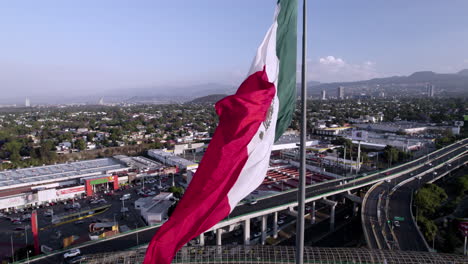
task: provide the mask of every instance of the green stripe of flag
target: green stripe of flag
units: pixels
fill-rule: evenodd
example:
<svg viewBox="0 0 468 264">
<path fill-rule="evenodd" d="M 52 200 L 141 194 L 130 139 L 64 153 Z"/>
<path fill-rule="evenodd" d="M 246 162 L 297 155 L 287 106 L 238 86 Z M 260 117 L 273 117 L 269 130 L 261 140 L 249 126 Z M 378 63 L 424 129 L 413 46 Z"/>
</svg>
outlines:
<svg viewBox="0 0 468 264">
<path fill-rule="evenodd" d="M 297 47 L 297 0 L 279 0 L 280 10 L 277 20 L 278 23 L 276 45 L 276 52 L 280 63 L 279 70 L 277 94 L 279 101 L 279 106 L 278 117 L 276 126 L 275 141 L 280 137 L 289 126 L 291 122 L 294 113 L 296 98 L 296 69 Z"/>
</svg>

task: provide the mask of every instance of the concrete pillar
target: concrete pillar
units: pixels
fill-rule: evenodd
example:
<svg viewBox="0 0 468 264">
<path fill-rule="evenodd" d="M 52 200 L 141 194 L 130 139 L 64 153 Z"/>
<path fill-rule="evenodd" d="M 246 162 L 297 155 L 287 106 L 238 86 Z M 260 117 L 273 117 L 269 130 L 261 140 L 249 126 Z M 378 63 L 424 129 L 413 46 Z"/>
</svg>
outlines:
<svg viewBox="0 0 468 264">
<path fill-rule="evenodd" d="M 223 229 L 220 228 L 216 230 L 216 244 L 217 246 L 221 246 L 222 244 L 222 235 Z"/>
<path fill-rule="evenodd" d="M 203 233 L 199 235 L 199 244 L 200 246 L 204 246 L 205 244 L 204 233 Z"/>
<path fill-rule="evenodd" d="M 244 245 L 248 246 L 249 244 L 250 246 L 250 219 L 248 219 L 244 221 Z"/>
<path fill-rule="evenodd" d="M 275 240 L 278 236 L 278 212 L 274 212 L 273 219 L 273 238 L 275 238 Z"/>
<path fill-rule="evenodd" d="M 316 220 L 316 203 L 314 200 L 312 203 L 310 215 L 311 219 L 311 224 L 315 224 Z"/>
<path fill-rule="evenodd" d="M 266 235 L 267 223 L 267 215 L 263 215 L 261 221 L 262 221 L 261 224 L 261 244 L 264 245 L 266 240 L 266 237 L 267 233 Z"/>
<path fill-rule="evenodd" d="M 332 206 L 331 205 L 330 220 L 330 232 L 333 232 L 334 231 L 335 219 L 335 212 L 336 204 Z"/>
</svg>

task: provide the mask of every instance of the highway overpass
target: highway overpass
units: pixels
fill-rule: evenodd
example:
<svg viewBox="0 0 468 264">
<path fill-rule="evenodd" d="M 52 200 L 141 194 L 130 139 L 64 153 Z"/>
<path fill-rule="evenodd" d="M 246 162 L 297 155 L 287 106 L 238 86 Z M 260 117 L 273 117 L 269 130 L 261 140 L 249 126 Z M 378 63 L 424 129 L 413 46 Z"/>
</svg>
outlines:
<svg viewBox="0 0 468 264">
<path fill-rule="evenodd" d="M 444 157 L 454 157 L 467 152 L 467 148 L 468 140 L 466 139 L 433 152 L 428 155 L 395 167 L 365 176 L 352 176 L 312 185 L 307 187 L 306 192 L 306 203 L 314 202 L 337 194 L 341 194 L 368 186 L 387 180 L 391 180 L 402 176 L 424 167 L 424 163 Z M 257 217 L 262 217 L 262 223 L 266 223 L 267 218 L 270 214 L 273 218 L 273 229 L 275 234 L 277 231 L 277 226 L 276 222 L 279 211 L 291 209 L 297 205 L 297 194 L 295 189 L 285 192 L 260 199 L 255 205 L 242 204 L 236 207 L 230 215 L 211 229 L 217 232 L 217 244 L 221 246 L 221 241 L 222 233 L 232 231 L 235 226 L 242 225 L 244 229 L 244 242 L 247 246 L 250 242 L 250 220 Z M 108 238 L 96 241 L 92 241 L 76 246 L 85 254 L 91 254 L 125 250 L 143 244 L 148 243 L 159 227 L 159 225 L 141 228 L 124 233 Z M 34 263 L 57 263 L 61 255 L 64 251 L 56 251 L 48 255 L 35 257 L 31 262 Z M 262 224 L 262 240 L 265 238 L 266 224 Z M 199 238 L 203 241 L 203 237 Z"/>
</svg>

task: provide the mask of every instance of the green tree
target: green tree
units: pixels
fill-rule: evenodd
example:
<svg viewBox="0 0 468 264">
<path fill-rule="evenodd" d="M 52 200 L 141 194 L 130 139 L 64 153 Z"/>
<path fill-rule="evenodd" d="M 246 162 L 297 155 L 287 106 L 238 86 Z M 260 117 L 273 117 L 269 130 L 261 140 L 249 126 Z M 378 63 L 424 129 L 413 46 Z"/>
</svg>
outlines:
<svg viewBox="0 0 468 264">
<path fill-rule="evenodd" d="M 5 143 L 3 147 L 4 151 L 8 152 L 8 157 L 9 155 L 10 160 L 13 164 L 18 165 L 19 161 L 21 160 L 20 151 L 22 147 L 22 144 L 19 142 L 15 140 L 13 141 L 12 141 Z"/>
<path fill-rule="evenodd" d="M 75 141 L 75 147 L 81 151 L 86 149 L 86 144 L 84 140 L 83 139 L 79 139 Z"/>
<path fill-rule="evenodd" d="M 434 184 L 427 184 L 422 188 L 418 191 L 415 197 L 415 206 L 418 207 L 419 212 L 423 215 L 431 215 L 435 213 L 438 208 L 440 208 L 442 202 L 447 199 L 448 196 L 445 192 L 445 190 Z"/>
<path fill-rule="evenodd" d="M 173 195 L 177 198 L 181 198 L 184 193 L 184 189 L 181 187 L 172 186 L 167 190 L 172 193 L 173 193 Z"/>
<path fill-rule="evenodd" d="M 391 165 L 399 160 L 399 150 L 391 146 L 387 145 L 384 149 L 383 158 Z"/>
</svg>

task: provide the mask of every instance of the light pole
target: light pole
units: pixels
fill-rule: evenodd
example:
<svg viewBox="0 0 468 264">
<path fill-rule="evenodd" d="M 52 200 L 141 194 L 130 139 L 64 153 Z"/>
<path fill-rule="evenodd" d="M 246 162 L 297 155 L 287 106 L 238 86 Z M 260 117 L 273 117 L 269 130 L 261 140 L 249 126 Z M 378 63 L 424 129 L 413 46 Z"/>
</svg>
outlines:
<svg viewBox="0 0 468 264">
<path fill-rule="evenodd" d="M 14 253 L 13 240 L 12 235 L 10 236 L 11 242 L 11 249 L 12 257 L 12 261 L 15 262 L 14 260 L 15 258 Z"/>
<path fill-rule="evenodd" d="M 139 242 L 138 231 L 136 231 L 136 240 L 137 246 L 139 246 Z M 138 229 L 138 223 L 135 224 L 136 229 Z"/>
</svg>

